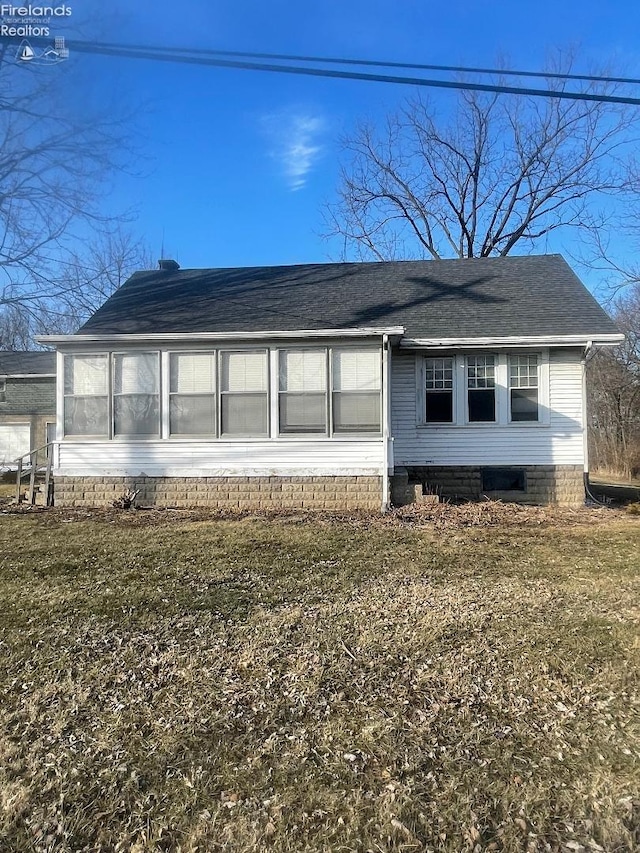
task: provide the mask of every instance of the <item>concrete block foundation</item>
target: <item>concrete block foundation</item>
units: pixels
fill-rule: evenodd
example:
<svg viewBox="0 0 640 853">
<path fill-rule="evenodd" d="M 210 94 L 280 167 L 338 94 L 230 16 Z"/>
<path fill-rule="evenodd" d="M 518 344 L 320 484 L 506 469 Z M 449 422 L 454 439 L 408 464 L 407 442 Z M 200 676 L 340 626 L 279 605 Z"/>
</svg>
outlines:
<svg viewBox="0 0 640 853">
<path fill-rule="evenodd" d="M 483 466 L 409 466 L 397 469 L 391 480 L 391 498 L 394 505 L 399 506 L 414 502 L 415 498 L 414 487 L 419 486 L 425 494 L 436 494 L 445 499 L 460 500 L 479 500 L 485 498 L 532 505 L 554 504 L 568 506 L 581 506 L 585 500 L 584 477 L 583 467 L 579 465 L 518 465 L 512 466 L 490 466 L 493 471 L 502 469 L 517 473 L 522 481 L 523 489 L 499 491 L 483 491 Z"/>
<path fill-rule="evenodd" d="M 305 508 L 323 510 L 349 510 L 353 509 L 380 510 L 382 501 L 382 478 L 378 476 L 356 476 L 229 477 L 136 477 L 58 476 L 54 478 L 54 502 L 57 507 L 77 506 L 88 507 L 110 506 L 129 490 L 139 492 L 135 500 L 136 505 L 162 507 L 201 507 L 231 509 Z"/>
</svg>

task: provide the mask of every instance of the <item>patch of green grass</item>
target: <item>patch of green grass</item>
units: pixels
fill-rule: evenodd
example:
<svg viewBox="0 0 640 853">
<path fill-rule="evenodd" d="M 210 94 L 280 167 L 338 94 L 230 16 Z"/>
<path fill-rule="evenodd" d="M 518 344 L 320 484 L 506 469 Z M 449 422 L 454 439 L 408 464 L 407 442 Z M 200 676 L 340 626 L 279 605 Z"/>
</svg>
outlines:
<svg viewBox="0 0 640 853">
<path fill-rule="evenodd" d="M 638 642 L 640 524 L 621 514 L 549 516 L 543 525 L 523 519 L 467 526 L 453 508 L 435 524 L 423 519 L 286 517 L 168 521 L 166 515 L 63 512 L 0 515 L 0 847 L 4 851 L 308 851 L 636 850 L 640 843 Z"/>
</svg>

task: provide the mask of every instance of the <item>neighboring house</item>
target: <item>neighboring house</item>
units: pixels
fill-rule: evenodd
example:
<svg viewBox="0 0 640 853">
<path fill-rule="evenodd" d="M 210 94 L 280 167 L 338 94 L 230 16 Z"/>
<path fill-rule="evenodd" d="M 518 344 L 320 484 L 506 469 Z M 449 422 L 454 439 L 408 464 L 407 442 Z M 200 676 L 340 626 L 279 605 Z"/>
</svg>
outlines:
<svg viewBox="0 0 640 853">
<path fill-rule="evenodd" d="M 0 351 L 0 468 L 11 467 L 18 457 L 55 439 L 56 407 L 56 354 L 52 352 L 34 352 Z"/>
<path fill-rule="evenodd" d="M 58 445 L 54 463 L 56 504 L 106 504 L 135 487 L 143 504 L 330 508 L 353 507 L 378 508 L 407 499 L 406 481 L 448 497 L 478 498 L 485 494 L 514 500 L 579 504 L 584 500 L 583 476 L 586 469 L 584 361 L 592 346 L 617 344 L 623 337 L 562 258 L 555 255 L 482 259 L 335 264 L 181 271 L 174 262 L 161 262 L 161 270 L 134 274 L 75 335 L 40 338 L 58 348 Z"/>
</svg>

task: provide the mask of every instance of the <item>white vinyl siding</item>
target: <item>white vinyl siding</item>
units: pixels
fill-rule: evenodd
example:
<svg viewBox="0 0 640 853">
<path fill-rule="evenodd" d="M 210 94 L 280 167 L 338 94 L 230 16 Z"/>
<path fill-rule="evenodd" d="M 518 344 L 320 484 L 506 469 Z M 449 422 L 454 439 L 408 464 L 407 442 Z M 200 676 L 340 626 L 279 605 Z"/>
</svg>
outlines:
<svg viewBox="0 0 640 853">
<path fill-rule="evenodd" d="M 462 419 L 456 424 L 425 424 L 420 387 L 422 374 L 418 368 L 424 359 L 422 355 L 407 351 L 394 351 L 392 359 L 391 395 L 392 431 L 394 438 L 394 459 L 396 465 L 488 465 L 584 464 L 581 349 L 559 348 L 549 352 L 548 362 L 541 358 L 539 365 L 540 389 L 540 422 L 509 423 L 507 416 L 508 407 L 497 393 L 500 422 L 469 424 Z M 461 356 L 457 356 L 457 387 L 462 386 L 462 398 L 464 407 L 465 384 L 464 367 L 460 368 Z M 506 384 L 506 353 L 497 375 L 503 374 L 502 384 Z"/>
<path fill-rule="evenodd" d="M 350 436 L 343 439 L 309 438 L 294 440 L 286 439 L 209 440 L 183 439 L 111 442 L 66 440 L 59 445 L 56 474 L 74 476 L 134 476 L 138 475 L 187 477 L 208 476 L 325 476 L 382 475 L 384 468 L 383 437 L 354 438 Z"/>
<path fill-rule="evenodd" d="M 104 354 L 93 354 L 89 355 L 65 355 L 64 360 L 64 430 L 66 435 L 108 436 L 109 432 L 108 399 L 108 356 Z"/>
</svg>

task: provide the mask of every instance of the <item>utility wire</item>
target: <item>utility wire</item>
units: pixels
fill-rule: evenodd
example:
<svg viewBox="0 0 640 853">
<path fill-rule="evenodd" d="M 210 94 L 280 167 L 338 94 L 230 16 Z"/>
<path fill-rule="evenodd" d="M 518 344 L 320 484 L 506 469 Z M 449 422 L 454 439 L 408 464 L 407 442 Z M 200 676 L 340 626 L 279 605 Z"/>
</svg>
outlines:
<svg viewBox="0 0 640 853">
<path fill-rule="evenodd" d="M 171 54 L 188 54 L 219 57 L 243 57 L 251 59 L 321 63 L 326 64 L 351 65 L 367 67 L 393 68 L 449 72 L 512 76 L 608 83 L 615 83 L 635 85 L 640 84 L 640 78 L 632 78 L 575 74 L 546 71 L 542 72 L 476 67 L 398 62 L 394 61 L 364 60 L 358 59 L 242 51 L 236 51 L 213 49 L 199 49 L 133 44 L 122 45 L 116 43 L 102 42 L 101 46 L 113 48 L 125 47 L 129 49 L 148 51 L 160 51 Z"/>
<path fill-rule="evenodd" d="M 572 92 L 457 81 L 436 80 L 419 77 L 409 77 L 288 65 L 279 65 L 218 58 L 193 54 L 167 53 L 161 49 L 131 49 L 127 46 L 87 41 L 67 40 L 67 48 L 78 52 L 157 61 L 279 73 L 340 79 L 346 79 L 434 88 L 522 95 L 579 101 L 585 101 L 640 106 L 640 98 L 634 98 L 591 93 Z M 49 44 L 45 39 L 31 39 L 34 44 Z M 17 40 L 8 37 L 12 42 Z"/>
</svg>

